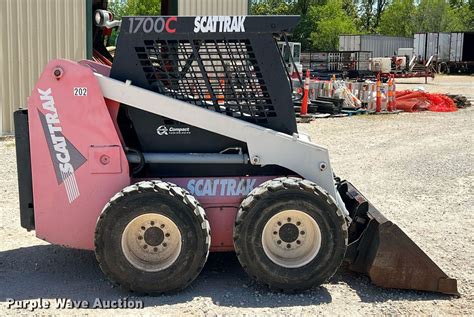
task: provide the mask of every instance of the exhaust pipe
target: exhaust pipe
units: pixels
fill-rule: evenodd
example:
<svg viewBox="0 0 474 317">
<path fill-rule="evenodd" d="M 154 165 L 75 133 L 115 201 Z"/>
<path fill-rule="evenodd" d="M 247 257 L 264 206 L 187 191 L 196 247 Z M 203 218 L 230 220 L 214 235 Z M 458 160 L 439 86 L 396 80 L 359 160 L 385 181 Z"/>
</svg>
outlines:
<svg viewBox="0 0 474 317">
<path fill-rule="evenodd" d="M 387 219 L 349 182 L 343 181 L 338 185 L 338 190 L 353 220 L 349 228 L 349 243 L 345 259 L 348 263 L 351 270 L 368 275 L 375 285 L 386 288 L 410 289 L 436 292 L 453 295 L 459 295 L 457 288 L 457 280 L 450 278 L 412 241 L 398 226 Z"/>
</svg>

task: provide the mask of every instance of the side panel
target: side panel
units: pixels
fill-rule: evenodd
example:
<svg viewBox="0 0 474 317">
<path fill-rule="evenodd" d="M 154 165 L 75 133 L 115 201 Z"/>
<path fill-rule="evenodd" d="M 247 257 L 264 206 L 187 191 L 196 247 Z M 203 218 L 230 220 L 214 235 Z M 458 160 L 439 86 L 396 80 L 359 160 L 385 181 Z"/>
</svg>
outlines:
<svg viewBox="0 0 474 317">
<path fill-rule="evenodd" d="M 450 49 L 451 33 L 439 33 L 438 40 L 438 61 L 445 61 L 443 62 L 449 61 Z"/>
<path fill-rule="evenodd" d="M 188 178 L 169 178 L 164 180 L 174 183 L 188 190 L 201 204 L 205 210 L 211 227 L 211 251 L 231 251 L 234 249 L 233 242 L 233 228 L 237 212 L 242 201 L 253 189 L 268 180 L 278 177 L 279 176 L 266 176 L 264 177 L 234 177 Z"/>
<path fill-rule="evenodd" d="M 461 42 L 462 52 L 461 61 L 466 62 L 474 62 L 474 32 L 464 32 L 462 38 L 462 44 Z"/>
<path fill-rule="evenodd" d="M 437 33 L 427 33 L 426 48 L 426 60 L 430 60 L 428 59 L 432 56 L 437 56 L 438 54 L 438 38 L 439 34 Z"/>
<path fill-rule="evenodd" d="M 451 33 L 450 46 L 450 50 L 449 61 L 452 62 L 457 62 L 461 60 L 462 56 L 462 52 L 461 48 L 462 46 L 460 45 L 462 41 L 463 33 Z"/>
<path fill-rule="evenodd" d="M 426 37 L 426 33 L 418 33 L 414 35 L 414 49 L 416 57 L 422 60 L 425 60 Z"/>
<path fill-rule="evenodd" d="M 371 51 L 373 57 L 390 57 L 397 53 L 398 48 L 410 47 L 414 44 L 412 38 L 400 37 L 392 36 L 370 35 L 360 35 L 360 51 Z"/>
<path fill-rule="evenodd" d="M 35 222 L 36 235 L 40 238 L 52 243 L 83 249 L 93 249 L 94 232 L 97 219 L 103 207 L 112 196 L 130 183 L 128 163 L 100 88 L 91 70 L 74 62 L 63 60 L 53 60 L 45 68 L 28 101 L 28 107 Z"/>
</svg>

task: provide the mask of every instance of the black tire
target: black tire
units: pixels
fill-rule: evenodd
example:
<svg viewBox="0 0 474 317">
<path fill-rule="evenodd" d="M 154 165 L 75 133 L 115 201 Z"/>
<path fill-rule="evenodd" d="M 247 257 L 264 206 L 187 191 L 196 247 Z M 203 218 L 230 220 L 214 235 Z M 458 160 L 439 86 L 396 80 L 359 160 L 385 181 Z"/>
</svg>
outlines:
<svg viewBox="0 0 474 317">
<path fill-rule="evenodd" d="M 302 291 L 319 285 L 328 280 L 336 271 L 343 261 L 347 245 L 348 234 L 346 222 L 343 215 L 333 200 L 325 191 L 314 183 L 298 178 L 291 177 L 289 178 L 283 177 L 268 181 L 253 190 L 242 203 L 236 218 L 234 229 L 234 245 L 237 256 L 242 266 L 249 276 L 273 289 L 287 292 Z M 299 267 L 295 268 L 278 265 L 265 254 L 262 241 L 262 233 L 266 223 L 274 216 L 284 210 L 296 210 L 301 211 L 313 218 L 319 227 L 321 234 L 321 241 L 319 251 L 310 262 Z"/>
<path fill-rule="evenodd" d="M 126 289 L 142 293 L 155 294 L 178 291 L 189 285 L 199 274 L 207 260 L 210 244 L 210 228 L 205 212 L 196 199 L 185 190 L 173 184 L 161 181 L 143 181 L 125 188 L 114 196 L 105 207 L 97 223 L 95 235 L 95 253 L 101 269 L 109 279 Z M 170 266 L 159 271 L 152 272 L 140 269 L 133 265 L 126 257 L 122 248 L 122 234 L 129 223 L 138 216 L 153 213 L 165 216 L 174 222 L 181 235 L 181 249 L 176 259 Z"/>
</svg>

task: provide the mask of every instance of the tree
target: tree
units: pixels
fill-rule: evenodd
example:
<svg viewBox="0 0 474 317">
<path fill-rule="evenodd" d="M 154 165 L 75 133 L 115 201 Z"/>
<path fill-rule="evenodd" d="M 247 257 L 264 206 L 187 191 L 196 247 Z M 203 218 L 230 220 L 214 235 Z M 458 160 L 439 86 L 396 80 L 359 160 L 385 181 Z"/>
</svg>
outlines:
<svg viewBox="0 0 474 317">
<path fill-rule="evenodd" d="M 300 21 L 289 38 L 289 40 L 296 42 L 301 42 L 301 47 L 303 51 L 307 51 L 312 49 L 311 32 L 315 31 L 314 30 L 314 22 L 311 18 L 309 14 L 305 16 L 302 16 Z"/>
<path fill-rule="evenodd" d="M 115 19 L 119 20 L 124 16 L 151 15 L 159 15 L 161 11 L 161 0 L 129 0 L 126 2 L 118 1 L 114 1 L 109 3 L 108 8 L 113 14 Z M 117 38 L 118 34 L 118 30 L 114 29 L 111 35 L 107 41 L 108 45 L 115 45 Z"/>
<path fill-rule="evenodd" d="M 328 1 L 326 0 L 298 0 L 294 1 L 292 6 L 293 10 L 293 14 L 297 14 L 299 15 L 306 16 L 312 6 L 323 5 Z"/>
<path fill-rule="evenodd" d="M 113 13 L 115 18 L 119 19 L 123 16 L 151 15 L 159 15 L 161 11 L 161 0 L 129 0 L 126 2 L 118 1 L 110 2 L 108 8 Z"/>
<path fill-rule="evenodd" d="M 380 34 L 396 36 L 403 36 L 410 37 L 413 35 L 415 27 L 413 20 L 415 16 L 416 8 L 413 0 L 394 0 L 385 10 L 381 15 L 380 24 L 378 30 Z"/>
<path fill-rule="evenodd" d="M 254 15 L 300 15 L 300 21 L 289 38 L 290 41 L 300 42 L 303 50 L 307 50 L 311 49 L 312 43 L 311 45 L 310 35 L 313 30 L 314 22 L 308 17 L 308 12 L 311 7 L 324 4 L 327 0 L 297 0 L 293 1 L 283 0 L 263 0 L 259 1 L 256 1 L 251 4 L 250 13 Z M 345 0 L 350 1 L 352 0 Z"/>
<path fill-rule="evenodd" d="M 339 35 L 348 33 L 352 34 L 357 33 L 357 29 L 354 20 L 348 16 L 343 8 L 343 0 L 332 0 L 321 6 L 313 6 L 310 8 L 309 15 L 314 23 L 314 30 L 310 36 L 314 48 L 320 50 L 337 50 L 339 43 Z"/>
<path fill-rule="evenodd" d="M 249 11 L 252 15 L 300 15 L 300 21 L 289 37 L 290 41 L 300 42 L 303 50 L 317 49 L 322 50 L 336 50 L 338 46 L 338 37 L 342 34 L 378 33 L 383 35 L 404 36 L 410 37 L 413 33 L 422 32 L 439 32 L 474 31 L 474 0 L 252 0 Z M 117 19 L 127 15 L 155 15 L 160 14 L 161 0 L 129 0 L 125 3 L 117 1 L 109 3 L 109 8 Z M 109 42 L 113 43 L 117 32 L 114 32 Z"/>
<path fill-rule="evenodd" d="M 451 32 L 462 31 L 474 31 L 474 1 L 451 0 L 450 5 L 447 11 L 447 31 Z"/>
<path fill-rule="evenodd" d="M 389 2 L 389 0 L 357 0 L 358 5 L 359 9 L 360 24 L 360 28 L 366 32 L 370 33 L 375 31 L 379 25 L 382 14 L 386 6 Z"/>
<path fill-rule="evenodd" d="M 109 2 L 108 6 L 108 10 L 113 13 L 114 17 L 114 19 L 121 19 L 121 17 L 125 16 L 125 10 L 126 4 L 121 2 L 122 1 L 112 1 L 114 2 Z"/>
<path fill-rule="evenodd" d="M 415 19 L 415 32 L 442 32 L 446 30 L 447 22 L 447 10 L 449 6 L 446 0 L 420 0 L 416 10 Z"/>
<path fill-rule="evenodd" d="M 342 3 L 342 7 L 348 16 L 349 17 L 354 19 L 358 19 L 357 10 L 356 6 L 353 0 L 343 0 Z"/>
<path fill-rule="evenodd" d="M 291 4 L 284 0 L 263 0 L 252 4 L 250 9 L 251 15 L 286 15 L 290 14 L 291 10 Z"/>
<path fill-rule="evenodd" d="M 469 31 L 474 31 L 474 1 L 470 0 L 465 10 L 467 11 L 466 18 L 466 30 Z"/>
<path fill-rule="evenodd" d="M 312 49 L 311 34 L 314 26 L 314 22 L 309 14 L 310 8 L 320 6 L 325 4 L 327 0 L 297 0 L 292 3 L 290 8 L 291 14 L 296 15 L 300 15 L 302 18 L 290 37 L 290 41 L 295 41 L 301 43 L 302 50 L 306 51 Z M 345 0 L 348 1 L 353 1 L 351 0 Z"/>
<path fill-rule="evenodd" d="M 410 36 L 414 33 L 425 32 L 441 32 L 472 31 L 474 28 L 474 1 L 460 0 L 422 0 L 418 1 L 410 0 L 393 0 L 386 8 L 381 17 L 381 21 L 377 31 L 382 34 L 400 36 Z"/>
</svg>

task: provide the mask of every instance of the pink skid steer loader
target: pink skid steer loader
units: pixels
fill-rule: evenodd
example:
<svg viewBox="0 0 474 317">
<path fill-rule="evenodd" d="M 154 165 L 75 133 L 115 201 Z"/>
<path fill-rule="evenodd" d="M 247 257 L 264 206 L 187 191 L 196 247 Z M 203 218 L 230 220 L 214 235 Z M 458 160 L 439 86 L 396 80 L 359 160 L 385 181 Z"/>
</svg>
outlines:
<svg viewBox="0 0 474 317">
<path fill-rule="evenodd" d="M 93 250 L 103 273 L 126 289 L 146 293 L 161 293 L 184 289 L 198 276 L 210 252 L 235 251 L 244 270 L 257 281 L 282 291 L 298 291 L 315 287 L 328 280 L 345 260 L 354 271 L 366 274 L 380 287 L 411 289 L 457 294 L 456 280 L 450 278 L 409 238 L 394 224 L 385 218 L 352 184 L 334 175 L 327 149 L 311 142 L 308 136 L 298 132 L 292 103 L 290 83 L 276 42 L 297 24 L 298 16 L 183 17 L 169 16 L 123 17 L 112 67 L 91 61 L 52 60 L 45 68 L 28 100 L 27 108 L 15 112 L 15 120 L 21 223 L 24 228 L 35 231 L 38 238 L 66 247 Z"/>
</svg>

